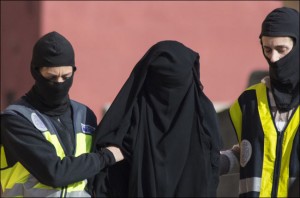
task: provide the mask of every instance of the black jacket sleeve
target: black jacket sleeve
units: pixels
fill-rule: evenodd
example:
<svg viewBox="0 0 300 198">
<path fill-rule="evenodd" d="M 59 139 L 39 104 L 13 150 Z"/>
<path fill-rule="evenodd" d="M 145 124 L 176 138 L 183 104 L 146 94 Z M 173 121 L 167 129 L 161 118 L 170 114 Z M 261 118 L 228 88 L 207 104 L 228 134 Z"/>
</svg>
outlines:
<svg viewBox="0 0 300 198">
<path fill-rule="evenodd" d="M 111 152 L 104 152 L 83 154 L 77 157 L 71 156 L 67 156 L 61 159 L 57 155 L 54 146 L 44 138 L 42 134 L 26 119 L 20 116 L 10 115 L 1 115 L 1 140 L 5 150 L 8 166 L 13 166 L 16 162 L 20 162 L 28 171 L 42 183 L 54 187 L 62 187 L 75 182 L 89 178 L 97 174 L 101 169 L 116 162 Z"/>
</svg>

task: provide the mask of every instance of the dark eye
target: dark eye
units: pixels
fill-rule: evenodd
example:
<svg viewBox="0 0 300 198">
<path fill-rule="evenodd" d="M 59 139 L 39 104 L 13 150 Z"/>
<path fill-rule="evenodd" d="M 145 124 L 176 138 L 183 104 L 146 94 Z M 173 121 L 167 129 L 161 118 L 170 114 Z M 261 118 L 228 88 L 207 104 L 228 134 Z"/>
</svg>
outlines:
<svg viewBox="0 0 300 198">
<path fill-rule="evenodd" d="M 279 49 L 278 47 L 278 52 L 281 53 L 286 53 L 284 52 L 288 51 L 288 49 L 284 47 L 280 47 Z"/>
<path fill-rule="evenodd" d="M 68 75 L 69 76 L 64 76 L 62 77 L 64 81 L 65 80 L 70 79 L 71 78 L 71 74 L 70 76 Z"/>
<path fill-rule="evenodd" d="M 271 48 L 269 48 L 265 47 L 264 50 L 265 53 L 271 53 L 272 52 Z"/>
<path fill-rule="evenodd" d="M 47 78 L 48 80 L 52 81 L 56 81 L 57 76 L 56 78 L 56 76 L 51 76 Z"/>
</svg>

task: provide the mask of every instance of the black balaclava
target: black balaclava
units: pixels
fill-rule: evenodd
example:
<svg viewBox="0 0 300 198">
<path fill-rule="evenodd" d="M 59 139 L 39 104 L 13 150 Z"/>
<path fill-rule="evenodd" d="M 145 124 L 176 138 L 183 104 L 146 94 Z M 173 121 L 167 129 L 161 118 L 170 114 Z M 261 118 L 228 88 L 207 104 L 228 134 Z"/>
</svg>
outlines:
<svg viewBox="0 0 300 198">
<path fill-rule="evenodd" d="M 271 83 L 271 90 L 274 96 L 275 101 L 277 108 L 281 111 L 287 111 L 299 105 L 299 12 L 293 9 L 284 7 L 282 8 L 278 8 L 272 11 L 265 19 L 262 24 L 262 28 L 260 36 L 260 40 L 262 36 L 279 37 L 290 37 L 293 39 L 294 43 L 293 49 L 285 56 L 279 60 L 273 63 L 264 55 L 269 65 L 269 72 Z"/>
<path fill-rule="evenodd" d="M 40 111 L 48 115 L 60 115 L 66 111 L 70 107 L 70 102 L 68 93 L 73 81 L 73 76 L 67 79 L 61 83 L 53 82 L 43 77 L 40 72 L 40 67 L 50 67 L 69 66 L 73 66 L 73 71 L 76 71 L 74 56 L 74 51 L 72 46 L 70 42 L 63 36 L 56 32 L 50 32 L 39 39 L 34 46 L 31 64 L 31 73 L 35 80 L 35 84 L 32 88 L 27 95 L 33 106 L 37 108 Z"/>
</svg>

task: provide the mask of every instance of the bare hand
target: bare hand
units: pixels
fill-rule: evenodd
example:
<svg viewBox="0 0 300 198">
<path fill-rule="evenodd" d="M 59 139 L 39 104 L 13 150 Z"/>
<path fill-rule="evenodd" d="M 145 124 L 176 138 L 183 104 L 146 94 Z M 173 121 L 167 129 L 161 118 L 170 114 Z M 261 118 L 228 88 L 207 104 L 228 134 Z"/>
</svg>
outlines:
<svg viewBox="0 0 300 198">
<path fill-rule="evenodd" d="M 105 147 L 112 152 L 115 158 L 116 162 L 120 161 L 124 159 L 124 157 L 122 153 L 118 147 L 112 146 L 108 146 L 110 147 Z"/>
</svg>

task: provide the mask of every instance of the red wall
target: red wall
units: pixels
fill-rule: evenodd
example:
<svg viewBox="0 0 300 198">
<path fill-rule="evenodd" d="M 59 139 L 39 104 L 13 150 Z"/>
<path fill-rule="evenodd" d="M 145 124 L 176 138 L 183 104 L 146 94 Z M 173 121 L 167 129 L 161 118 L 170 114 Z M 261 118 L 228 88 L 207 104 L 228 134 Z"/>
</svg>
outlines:
<svg viewBox="0 0 300 198">
<path fill-rule="evenodd" d="M 39 2 L 27 1 L 14 2 L 8 1 L 1 1 L 1 100 L 0 98 L 1 106 L 1 110 L 14 100 L 23 95 L 25 91 L 31 88 L 34 81 L 33 80 L 30 73 L 30 64 L 32 47 L 40 35 L 40 6 Z"/>
<path fill-rule="evenodd" d="M 133 67 L 148 49 L 152 45 L 161 40 L 178 40 L 200 53 L 201 80 L 205 87 L 205 93 L 215 102 L 231 103 L 243 90 L 246 86 L 249 73 L 255 69 L 267 69 L 267 65 L 262 55 L 258 38 L 261 23 L 265 16 L 273 9 L 282 5 L 281 1 L 191 1 L 187 2 L 181 1 L 133 1 L 129 2 L 99 1 L 41 1 L 40 18 L 40 35 L 55 30 L 63 34 L 72 42 L 76 55 L 76 63 L 78 67 L 73 86 L 70 93 L 72 98 L 86 104 L 92 108 L 100 119 L 103 105 L 112 101 L 129 75 Z M 29 67 L 21 75 L 30 75 Z M 10 58 L 14 55 L 8 55 L 4 58 Z M 22 67 L 29 65 L 27 61 Z M 23 55 L 29 56 L 27 52 Z M 23 20 L 22 16 L 19 20 Z M 10 74 L 10 78 L 14 77 Z"/>
</svg>

